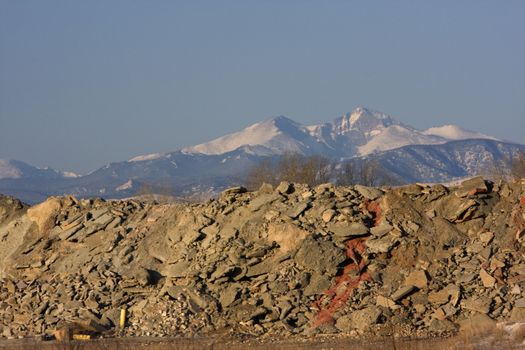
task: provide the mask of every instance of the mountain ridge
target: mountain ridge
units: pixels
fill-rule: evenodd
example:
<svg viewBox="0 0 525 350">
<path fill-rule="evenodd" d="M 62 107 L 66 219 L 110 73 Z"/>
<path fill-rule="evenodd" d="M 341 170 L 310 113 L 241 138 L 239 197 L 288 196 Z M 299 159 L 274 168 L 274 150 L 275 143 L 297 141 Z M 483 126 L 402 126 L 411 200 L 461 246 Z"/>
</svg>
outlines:
<svg viewBox="0 0 525 350">
<path fill-rule="evenodd" d="M 139 155 L 125 161 L 110 163 L 85 175 L 79 176 L 47 168 L 41 169 L 19 161 L 0 161 L 0 193 L 13 195 L 30 203 L 38 202 L 51 195 L 71 194 L 81 197 L 127 198 L 147 191 L 168 192 L 177 196 L 190 197 L 201 193 L 214 194 L 232 185 L 242 185 L 250 169 L 267 157 L 276 158 L 287 152 L 296 152 L 306 156 L 319 155 L 336 162 L 350 161 L 358 167 L 368 160 L 376 160 L 398 183 L 419 182 L 446 182 L 482 173 L 499 162 L 510 159 L 519 152 L 525 152 L 525 145 L 498 140 L 492 137 L 449 124 L 424 130 L 418 130 L 400 122 L 386 114 L 364 108 L 359 108 L 324 124 L 303 125 L 283 116 L 271 118 L 203 144 L 182 148 L 174 152 Z"/>
<path fill-rule="evenodd" d="M 274 117 L 258 123 L 253 124 L 239 131 L 193 146 L 182 148 L 182 152 L 207 154 L 208 155 L 225 153 L 243 146 L 263 146 L 276 155 L 288 152 L 297 152 L 305 155 L 322 154 L 333 157 L 348 158 L 367 155 L 379 151 L 383 151 L 400 147 L 410 144 L 439 144 L 454 140 L 472 138 L 488 138 L 496 140 L 495 138 L 451 124 L 440 127 L 429 128 L 421 131 L 398 121 L 387 114 L 363 107 L 358 107 L 352 111 L 323 124 L 303 125 L 283 116 Z"/>
</svg>

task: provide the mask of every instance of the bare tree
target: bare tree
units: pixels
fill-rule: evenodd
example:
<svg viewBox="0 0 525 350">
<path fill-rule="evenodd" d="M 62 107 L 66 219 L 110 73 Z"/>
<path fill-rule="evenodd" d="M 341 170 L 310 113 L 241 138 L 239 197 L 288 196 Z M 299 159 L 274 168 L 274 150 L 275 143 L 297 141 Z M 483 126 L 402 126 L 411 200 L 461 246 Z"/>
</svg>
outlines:
<svg viewBox="0 0 525 350">
<path fill-rule="evenodd" d="M 315 185 L 328 182 L 332 171 L 332 165 L 328 159 L 320 156 L 305 156 L 295 153 L 285 153 L 276 160 L 269 158 L 264 159 L 249 170 L 247 177 L 247 186 L 252 189 L 258 188 L 263 183 L 269 183 L 275 185 L 282 181 L 286 181 Z"/>
<path fill-rule="evenodd" d="M 342 162 L 337 169 L 336 183 L 341 186 L 347 186 L 351 185 L 355 183 L 356 172 L 356 168 L 352 161 L 347 160 L 347 161 Z"/>
<path fill-rule="evenodd" d="M 360 169 L 358 174 L 359 178 L 357 180 L 358 183 L 367 186 L 374 186 L 376 183 L 378 178 L 379 166 L 378 162 L 375 160 L 365 160 Z"/>
<path fill-rule="evenodd" d="M 525 151 L 519 151 L 512 156 L 505 156 L 500 159 L 493 159 L 492 164 L 489 166 L 484 175 L 491 179 L 496 181 L 511 180 L 516 180 L 525 177 Z"/>
<path fill-rule="evenodd" d="M 249 189 L 254 190 L 261 186 L 264 183 L 269 183 L 273 185 L 277 182 L 277 179 L 275 171 L 275 162 L 273 162 L 272 158 L 268 157 L 263 159 L 248 170 L 246 181 L 246 185 Z"/>
</svg>

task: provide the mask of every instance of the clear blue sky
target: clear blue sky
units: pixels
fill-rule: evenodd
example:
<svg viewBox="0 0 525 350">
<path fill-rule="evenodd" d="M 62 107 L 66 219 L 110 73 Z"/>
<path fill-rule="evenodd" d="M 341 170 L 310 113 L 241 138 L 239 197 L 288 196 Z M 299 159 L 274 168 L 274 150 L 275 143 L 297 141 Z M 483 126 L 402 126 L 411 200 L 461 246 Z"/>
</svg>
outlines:
<svg viewBox="0 0 525 350">
<path fill-rule="evenodd" d="M 48 165 L 61 170 L 87 172 L 112 161 L 125 160 L 139 154 L 170 151 L 217 137 L 274 115 L 285 115 L 301 123 L 316 123 L 330 120 L 360 105 L 382 111 L 418 128 L 453 123 L 502 138 L 525 143 L 525 1 L 310 1 L 306 0 L 232 1 L 111 1 L 38 1 L 0 0 L 0 158 L 18 159 L 40 166 Z"/>
</svg>

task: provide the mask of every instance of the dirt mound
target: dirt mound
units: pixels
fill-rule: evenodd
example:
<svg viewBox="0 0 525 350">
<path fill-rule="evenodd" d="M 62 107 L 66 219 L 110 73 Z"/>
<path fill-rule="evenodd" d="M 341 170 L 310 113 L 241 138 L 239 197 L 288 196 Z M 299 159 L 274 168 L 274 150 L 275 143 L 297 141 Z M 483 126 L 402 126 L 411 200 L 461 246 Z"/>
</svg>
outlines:
<svg viewBox="0 0 525 350">
<path fill-rule="evenodd" d="M 525 263 L 523 243 L 525 232 L 525 186 L 521 183 L 490 183 L 476 177 L 457 187 L 417 185 L 382 190 L 363 187 L 335 187 L 329 184 L 313 188 L 303 185 L 283 184 L 274 190 L 266 185 L 256 192 L 247 192 L 242 188 L 233 188 L 204 204 L 164 205 L 134 201 L 77 200 L 71 197 L 51 199 L 27 211 L 22 204 L 10 204 L 0 197 L 0 214 L 0 251 L 10 251 L 0 257 L 0 336 L 53 335 L 54 330 L 68 324 L 81 324 L 99 333 L 120 331 L 125 334 L 150 336 L 212 334 L 228 329 L 238 333 L 277 336 L 299 334 L 329 333 L 424 336 L 453 333 L 463 324 L 480 315 L 492 322 L 525 319 Z M 123 308 L 127 314 L 125 328 L 118 329 Z"/>
</svg>

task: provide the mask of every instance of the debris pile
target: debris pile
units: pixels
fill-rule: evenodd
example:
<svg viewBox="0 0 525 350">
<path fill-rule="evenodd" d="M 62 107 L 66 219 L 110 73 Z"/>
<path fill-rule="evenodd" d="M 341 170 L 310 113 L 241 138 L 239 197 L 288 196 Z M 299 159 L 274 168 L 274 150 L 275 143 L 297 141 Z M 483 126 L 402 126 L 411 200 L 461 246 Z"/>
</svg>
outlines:
<svg viewBox="0 0 525 350">
<path fill-rule="evenodd" d="M 254 193 L 238 187 L 224 191 L 218 198 L 201 204 L 177 204 L 163 205 L 132 200 L 111 201 L 53 197 L 31 208 L 10 197 L 0 196 L 0 337 L 52 336 L 57 329 L 70 325 L 95 334 L 121 334 L 137 336 L 191 336 L 217 333 L 228 329 L 242 334 L 281 336 L 327 333 L 423 336 L 450 334 L 474 320 L 488 322 L 521 320 L 525 318 L 525 249 L 525 183 L 491 183 L 475 177 L 456 187 L 417 184 L 393 189 L 380 189 L 361 186 L 337 187 L 327 184 L 314 187 L 283 182 L 275 188 L 266 184 Z M 125 325 L 121 330 L 119 319 L 123 308 L 127 315 Z"/>
</svg>

